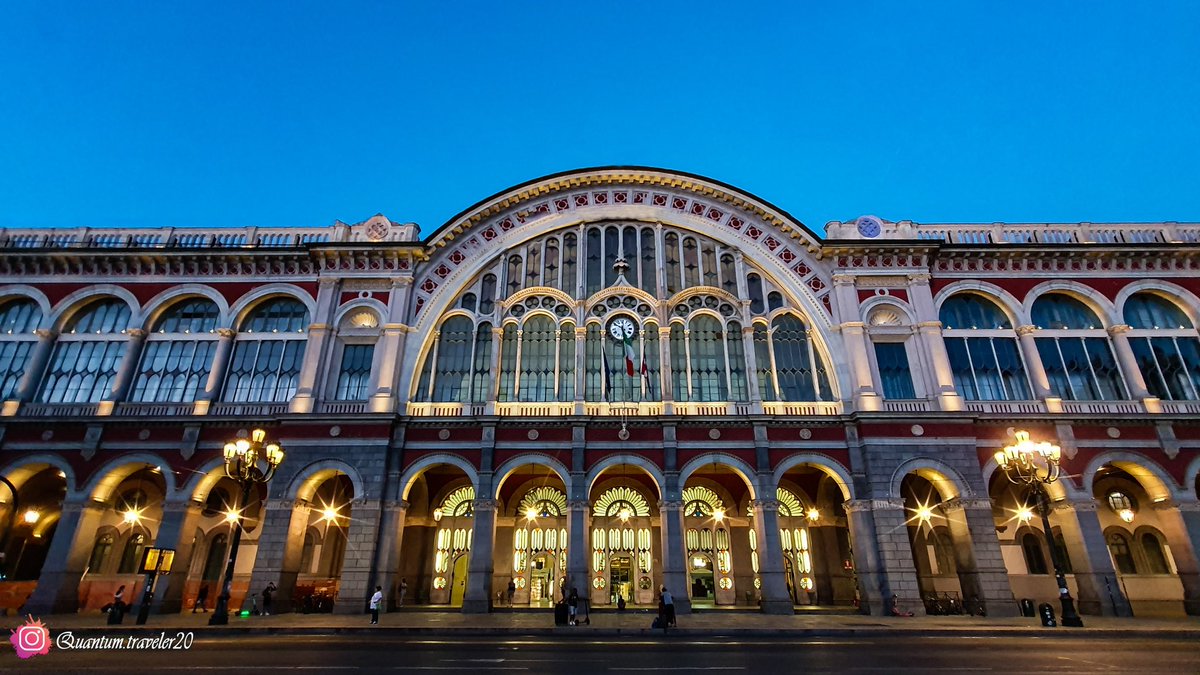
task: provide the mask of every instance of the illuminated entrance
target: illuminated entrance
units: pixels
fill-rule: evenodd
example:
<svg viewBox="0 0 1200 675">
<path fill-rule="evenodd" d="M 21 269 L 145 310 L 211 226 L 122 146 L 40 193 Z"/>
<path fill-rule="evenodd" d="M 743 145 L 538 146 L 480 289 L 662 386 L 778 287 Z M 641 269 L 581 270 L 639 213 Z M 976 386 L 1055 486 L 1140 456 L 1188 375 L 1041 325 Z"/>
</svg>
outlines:
<svg viewBox="0 0 1200 675">
<path fill-rule="evenodd" d="M 554 557 L 547 554 L 541 554 L 534 557 L 531 562 L 530 587 L 530 606 L 548 607 L 552 605 L 555 595 Z"/>
<path fill-rule="evenodd" d="M 610 579 L 609 588 L 611 589 L 610 600 L 614 605 L 619 597 L 624 597 L 627 603 L 633 601 L 632 572 L 633 567 L 631 557 L 626 555 L 612 557 L 610 563 Z"/>
</svg>

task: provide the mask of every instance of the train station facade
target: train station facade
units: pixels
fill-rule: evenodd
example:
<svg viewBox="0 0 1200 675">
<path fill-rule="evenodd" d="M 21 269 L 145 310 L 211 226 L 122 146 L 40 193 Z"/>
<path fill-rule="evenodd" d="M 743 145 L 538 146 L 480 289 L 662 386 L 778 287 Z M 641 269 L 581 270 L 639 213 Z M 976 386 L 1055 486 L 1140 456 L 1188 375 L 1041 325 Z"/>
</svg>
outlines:
<svg viewBox="0 0 1200 675">
<path fill-rule="evenodd" d="M 991 458 L 1021 430 L 1062 447 L 1063 477 L 1052 486 L 1051 537 L 1065 562 L 1069 587 L 1084 614 L 1200 615 L 1200 223 L 934 225 L 866 218 L 827 223 L 823 238 L 766 200 L 708 178 L 657 169 L 613 166 L 540 178 L 486 198 L 429 234 L 382 216 L 317 228 L 3 230 L 0 234 L 0 438 L 0 527 L 4 527 L 0 608 L 37 613 L 97 610 L 120 584 L 139 589 L 138 561 L 148 545 L 176 550 L 173 572 L 159 581 L 156 611 L 190 610 L 202 588 L 217 596 L 236 519 L 245 525 L 233 587 L 235 608 L 274 581 L 277 610 L 360 612 L 375 585 L 384 586 L 389 604 L 442 605 L 480 613 L 509 603 L 546 608 L 571 587 L 599 606 L 653 605 L 665 585 L 680 609 L 729 606 L 781 613 L 827 608 L 883 614 L 948 598 L 995 616 L 1016 614 L 1018 598 L 1051 601 L 1058 595 L 1047 540 L 1027 494 L 1009 482 Z M 223 468 L 222 447 L 258 427 L 287 451 L 275 478 L 244 502 Z"/>
</svg>

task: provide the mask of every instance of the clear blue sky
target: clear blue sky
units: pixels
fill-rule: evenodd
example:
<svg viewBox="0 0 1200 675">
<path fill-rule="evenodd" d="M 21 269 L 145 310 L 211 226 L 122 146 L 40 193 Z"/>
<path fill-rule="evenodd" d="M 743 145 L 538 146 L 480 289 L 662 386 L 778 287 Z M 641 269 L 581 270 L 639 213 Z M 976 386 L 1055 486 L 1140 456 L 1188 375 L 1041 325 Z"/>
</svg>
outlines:
<svg viewBox="0 0 1200 675">
<path fill-rule="evenodd" d="M 824 2 L 493 2 L 31 2 L 11 0 L 0 5 L 0 226 L 231 226 L 326 225 L 338 218 L 353 223 L 380 211 L 397 221 L 417 221 L 427 234 L 457 212 L 506 187 L 549 173 L 589 166 L 636 163 L 698 173 L 741 187 L 787 210 L 819 233 L 826 221 L 867 214 L 926 222 L 1200 220 L 1200 2 L 899 2 L 892 4 Z"/>
</svg>

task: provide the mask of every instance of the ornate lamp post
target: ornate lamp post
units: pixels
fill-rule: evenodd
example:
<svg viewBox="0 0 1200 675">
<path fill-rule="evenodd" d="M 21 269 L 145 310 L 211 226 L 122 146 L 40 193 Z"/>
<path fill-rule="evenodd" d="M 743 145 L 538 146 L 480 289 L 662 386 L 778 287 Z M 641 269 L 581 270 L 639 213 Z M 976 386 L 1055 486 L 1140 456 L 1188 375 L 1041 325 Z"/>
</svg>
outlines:
<svg viewBox="0 0 1200 675">
<path fill-rule="evenodd" d="M 1065 579 L 1062 556 L 1053 538 L 1049 521 L 1050 501 L 1046 486 L 1054 483 L 1060 475 L 1061 447 L 1047 442 L 1032 442 L 1027 431 L 1015 431 L 1016 442 L 995 453 L 996 462 L 1013 484 L 1026 486 L 1033 495 L 1041 518 L 1047 546 L 1050 550 L 1062 608 L 1062 625 L 1073 627 L 1082 627 L 1083 623 L 1076 610 Z"/>
<path fill-rule="evenodd" d="M 228 623 L 228 605 L 231 594 L 236 559 L 243 529 L 241 513 L 247 506 L 250 494 L 255 485 L 269 483 L 284 458 L 284 451 L 276 442 L 266 442 L 266 432 L 260 428 L 251 432 L 251 439 L 240 438 L 224 445 L 224 465 L 227 476 L 239 484 L 242 489 L 239 503 L 231 518 L 234 530 L 221 593 L 218 598 L 208 625 L 224 625 Z M 266 470 L 260 469 L 260 461 L 266 462 Z"/>
</svg>

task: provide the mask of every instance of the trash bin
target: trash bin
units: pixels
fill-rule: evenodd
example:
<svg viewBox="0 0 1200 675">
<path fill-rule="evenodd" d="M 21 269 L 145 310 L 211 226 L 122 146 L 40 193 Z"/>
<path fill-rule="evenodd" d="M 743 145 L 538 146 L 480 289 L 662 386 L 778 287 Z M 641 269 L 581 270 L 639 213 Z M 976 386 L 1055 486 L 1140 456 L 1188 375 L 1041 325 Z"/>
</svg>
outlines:
<svg viewBox="0 0 1200 675">
<path fill-rule="evenodd" d="M 554 608 L 554 622 L 556 626 L 563 626 L 568 625 L 569 616 L 568 605 L 562 602 L 558 602 Z"/>
<path fill-rule="evenodd" d="M 1028 598 L 1024 598 L 1019 601 L 1020 610 L 1023 617 L 1032 618 L 1036 616 L 1036 610 L 1034 601 Z"/>
<path fill-rule="evenodd" d="M 1042 625 L 1045 627 L 1056 627 L 1057 625 L 1054 608 L 1048 603 L 1043 603 L 1038 607 Z"/>
</svg>

